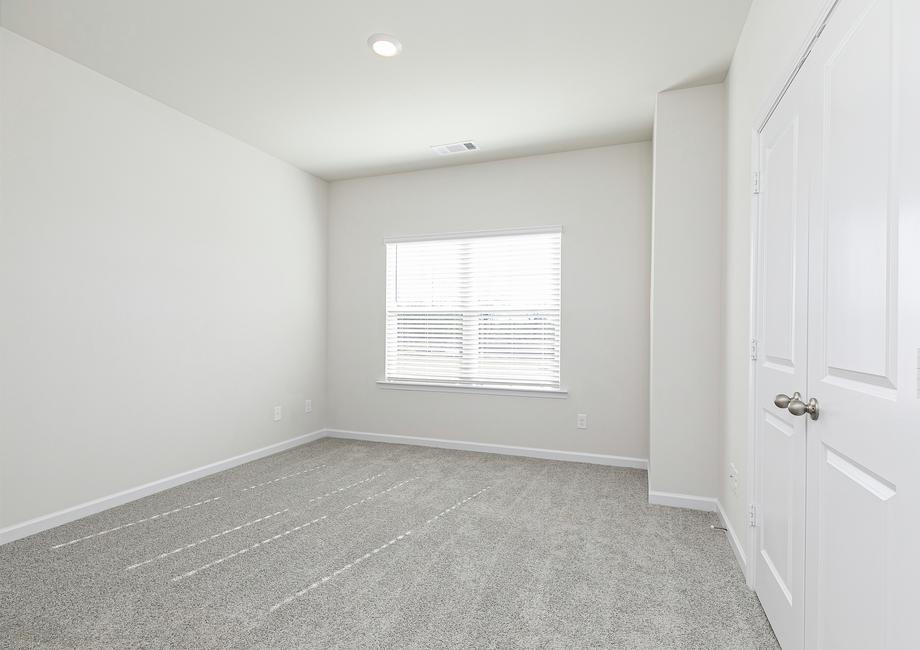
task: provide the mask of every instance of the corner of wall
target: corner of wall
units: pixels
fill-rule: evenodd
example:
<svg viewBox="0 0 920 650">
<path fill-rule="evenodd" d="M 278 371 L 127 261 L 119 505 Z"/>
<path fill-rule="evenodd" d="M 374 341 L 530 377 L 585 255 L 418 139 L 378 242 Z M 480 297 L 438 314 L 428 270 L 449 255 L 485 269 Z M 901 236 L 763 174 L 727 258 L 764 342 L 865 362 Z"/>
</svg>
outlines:
<svg viewBox="0 0 920 650">
<path fill-rule="evenodd" d="M 651 296 L 650 305 L 650 463 L 649 486 L 652 498 L 712 505 L 719 492 L 720 430 L 717 417 L 690 398 L 693 386 L 719 387 L 721 383 L 721 337 L 722 299 L 721 295 L 723 210 L 722 181 L 724 162 L 723 87 L 722 83 L 658 93 L 656 103 L 654 139 Z M 670 261 L 676 258 L 687 261 L 678 268 Z"/>
</svg>

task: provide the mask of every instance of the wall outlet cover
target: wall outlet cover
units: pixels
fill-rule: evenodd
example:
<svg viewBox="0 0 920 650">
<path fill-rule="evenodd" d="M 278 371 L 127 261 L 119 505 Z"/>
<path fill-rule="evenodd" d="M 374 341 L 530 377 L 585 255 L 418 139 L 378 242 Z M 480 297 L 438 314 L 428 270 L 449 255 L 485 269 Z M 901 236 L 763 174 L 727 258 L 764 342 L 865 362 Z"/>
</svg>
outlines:
<svg viewBox="0 0 920 650">
<path fill-rule="evenodd" d="M 736 493 L 738 488 L 739 480 L 739 474 L 737 468 L 734 463 L 730 463 L 729 466 L 729 474 L 728 472 L 729 483 L 732 493 Z"/>
</svg>

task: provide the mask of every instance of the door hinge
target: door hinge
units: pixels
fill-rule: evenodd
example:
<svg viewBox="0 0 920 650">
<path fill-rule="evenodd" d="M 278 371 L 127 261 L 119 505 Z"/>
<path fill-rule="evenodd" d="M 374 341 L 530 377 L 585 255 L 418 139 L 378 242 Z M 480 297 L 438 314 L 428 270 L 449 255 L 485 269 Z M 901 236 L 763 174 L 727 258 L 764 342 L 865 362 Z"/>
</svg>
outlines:
<svg viewBox="0 0 920 650">
<path fill-rule="evenodd" d="M 750 359 L 755 362 L 758 358 L 758 341 L 755 339 L 751 339 L 750 352 Z"/>
<path fill-rule="evenodd" d="M 752 179 L 752 193 L 755 195 L 759 194 L 761 185 L 760 176 L 760 171 L 754 171 Z"/>
<path fill-rule="evenodd" d="M 758 516 L 758 510 L 756 504 L 751 504 L 749 507 L 749 527 L 755 527 L 759 525 Z"/>
</svg>

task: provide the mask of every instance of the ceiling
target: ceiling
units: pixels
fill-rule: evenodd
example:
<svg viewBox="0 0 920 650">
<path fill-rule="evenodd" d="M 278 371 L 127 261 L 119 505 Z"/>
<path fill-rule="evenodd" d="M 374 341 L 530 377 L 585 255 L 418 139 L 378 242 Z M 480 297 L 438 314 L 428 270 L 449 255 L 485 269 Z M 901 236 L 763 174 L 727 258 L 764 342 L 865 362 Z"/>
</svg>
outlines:
<svg viewBox="0 0 920 650">
<path fill-rule="evenodd" d="M 1 0 L 1 25 L 204 122 L 327 180 L 402 171 L 650 139 L 656 92 L 723 80 L 751 0 L 107 0 Z M 403 42 L 403 54 L 390 60 L 376 56 L 366 46 L 367 37 L 376 32 L 392 33 Z M 430 150 L 431 145 L 472 139 L 482 151 L 441 157 Z"/>
</svg>

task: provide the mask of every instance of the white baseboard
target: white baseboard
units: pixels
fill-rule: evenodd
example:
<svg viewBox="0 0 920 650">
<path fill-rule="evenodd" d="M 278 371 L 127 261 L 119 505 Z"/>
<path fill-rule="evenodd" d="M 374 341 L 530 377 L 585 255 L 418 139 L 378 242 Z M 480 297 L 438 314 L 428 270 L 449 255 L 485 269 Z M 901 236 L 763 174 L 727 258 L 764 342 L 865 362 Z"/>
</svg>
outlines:
<svg viewBox="0 0 920 650">
<path fill-rule="evenodd" d="M 722 526 L 726 528 L 726 534 L 731 548 L 741 570 L 747 580 L 748 574 L 748 566 L 744 548 L 725 512 L 721 503 L 717 498 L 705 497 L 665 492 L 649 491 L 649 504 L 691 509 L 711 512 L 715 512 L 718 516 Z"/>
<path fill-rule="evenodd" d="M 712 512 L 718 512 L 718 502 L 715 498 L 657 491 L 649 491 L 649 503 L 653 505 L 658 505 L 690 509 Z"/>
<path fill-rule="evenodd" d="M 744 548 L 739 539 L 721 503 L 717 500 L 717 512 L 722 526 L 727 529 L 727 536 L 732 550 L 744 576 L 748 578 L 748 564 Z"/>
<path fill-rule="evenodd" d="M 316 440 L 324 436 L 323 429 L 292 438 L 226 459 L 93 500 L 59 511 L 0 529 L 0 545 L 20 539 L 28 536 L 149 495 L 206 476 Z"/>
<path fill-rule="evenodd" d="M 565 451 L 474 442 L 468 442 L 436 438 L 327 429 L 325 433 L 326 437 L 421 446 L 508 455 L 553 460 L 588 463 L 610 466 L 643 469 L 647 469 L 648 465 L 647 459 L 589 453 Z"/>
</svg>

